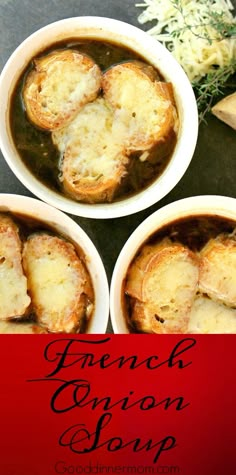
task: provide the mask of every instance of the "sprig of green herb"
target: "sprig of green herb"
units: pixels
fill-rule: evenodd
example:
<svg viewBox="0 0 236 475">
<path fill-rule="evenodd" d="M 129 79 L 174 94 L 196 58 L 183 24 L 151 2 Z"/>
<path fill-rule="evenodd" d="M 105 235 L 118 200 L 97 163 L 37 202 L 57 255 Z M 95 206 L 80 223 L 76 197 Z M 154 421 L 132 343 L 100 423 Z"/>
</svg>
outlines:
<svg viewBox="0 0 236 475">
<path fill-rule="evenodd" d="M 232 37 L 236 37 L 236 23 L 234 22 L 227 21 L 226 16 L 224 12 L 219 12 L 209 9 L 206 16 L 206 21 L 202 23 L 198 24 L 188 24 L 188 15 L 185 15 L 184 10 L 182 3 L 182 0 L 170 0 L 173 6 L 180 14 L 183 20 L 184 26 L 176 30 L 172 31 L 172 36 L 175 38 L 179 38 L 184 31 L 189 30 L 195 36 L 202 39 L 206 39 L 210 44 L 214 40 L 220 40 Z M 208 27 L 211 27 L 215 32 L 215 36 L 213 37 L 209 35 Z M 197 32 L 201 30 L 201 33 Z"/>
<path fill-rule="evenodd" d="M 236 19 L 231 12 L 232 8 L 226 1 L 222 1 L 222 6 L 213 0 L 197 0 L 193 1 L 173 0 L 168 0 L 173 8 L 166 12 L 166 17 L 162 19 L 161 15 L 156 14 L 157 25 L 150 28 L 149 32 L 160 41 L 162 41 L 180 63 L 191 81 L 196 96 L 199 113 L 199 122 L 206 121 L 206 116 L 220 96 L 231 92 L 230 87 L 236 88 Z M 162 1 L 154 0 L 145 0 L 145 3 L 137 4 L 140 7 L 146 7 L 147 15 L 144 14 L 140 15 L 140 23 L 144 23 L 152 19 L 155 20 L 155 7 L 162 5 Z M 191 46 L 195 52 L 198 45 L 194 38 L 199 38 L 199 55 L 193 56 L 193 61 L 191 65 Z M 209 54 L 209 62 L 201 64 L 201 58 L 205 57 L 207 62 L 207 54 Z M 186 62 L 185 57 L 184 46 L 186 41 L 190 41 L 186 48 Z M 195 63 L 198 67 L 195 74 L 194 65 Z M 219 54 L 217 57 L 217 49 L 219 45 Z"/>
<path fill-rule="evenodd" d="M 214 102 L 225 93 L 225 90 L 230 87 L 236 90 L 236 82 L 233 82 L 229 87 L 228 80 L 236 73 L 236 57 L 226 66 L 222 67 L 218 67 L 211 71 L 204 77 L 201 80 L 193 81 L 192 84 L 196 97 L 199 114 L 199 123 L 206 122 L 206 115 L 210 112 Z M 211 45 L 212 41 L 220 41 L 227 38 L 227 39 L 236 37 L 236 23 L 227 21 L 226 20 L 224 12 L 220 12 L 212 11 L 210 8 L 205 23 L 192 25 L 188 23 L 187 15 L 185 15 L 182 3 L 182 0 L 171 0 L 171 2 L 181 15 L 183 19 L 184 25 L 182 28 L 172 31 L 173 38 L 179 38 L 184 31 L 189 30 L 194 35 L 202 39 L 206 39 Z M 209 36 L 209 32 L 207 27 L 211 27 L 215 32 L 215 37 Z"/>
<path fill-rule="evenodd" d="M 227 38 L 236 37 L 236 23 L 231 23 L 226 21 L 223 12 L 219 12 L 209 11 L 208 17 L 206 23 L 197 24 L 197 23 L 193 25 L 188 23 L 187 18 L 182 12 L 183 11 L 178 8 L 182 15 L 184 22 L 184 27 L 172 31 L 172 38 L 180 38 L 181 34 L 187 30 L 191 31 L 193 35 L 199 38 L 207 40 L 211 44 L 215 40 L 220 41 Z M 211 27 L 213 31 L 214 29 L 215 37 L 209 35 L 208 27 Z"/>
<path fill-rule="evenodd" d="M 215 69 L 215 70 L 210 72 L 200 81 L 194 81 L 192 85 L 196 96 L 199 113 L 199 122 L 206 122 L 205 116 L 209 113 L 213 104 L 217 99 L 224 94 L 227 88 L 236 89 L 236 80 L 229 84 L 228 80 L 233 77 L 233 76 L 236 71 L 236 60 L 232 60 L 230 64 L 224 67 Z"/>
<path fill-rule="evenodd" d="M 220 36 L 220 39 L 236 37 L 236 23 L 225 21 L 225 17 L 223 12 L 218 12 L 210 11 L 209 14 L 210 22 L 210 26 L 211 26 L 217 31 Z"/>
</svg>

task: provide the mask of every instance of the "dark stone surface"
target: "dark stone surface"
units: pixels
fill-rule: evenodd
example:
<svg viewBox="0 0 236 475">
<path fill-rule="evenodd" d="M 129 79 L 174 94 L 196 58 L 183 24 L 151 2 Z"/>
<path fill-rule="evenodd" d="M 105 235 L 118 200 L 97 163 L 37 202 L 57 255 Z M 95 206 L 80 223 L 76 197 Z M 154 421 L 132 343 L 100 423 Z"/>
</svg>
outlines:
<svg viewBox="0 0 236 475">
<path fill-rule="evenodd" d="M 189 168 L 180 182 L 165 198 L 155 205 L 144 211 L 128 217 L 111 220 L 95 220 L 73 217 L 90 236 L 102 257 L 107 273 L 110 280 L 115 262 L 122 247 L 134 229 L 150 214 L 164 205 L 181 198 L 202 194 L 215 194 L 236 197 L 236 132 L 212 116 L 207 124 L 200 127 L 198 142 L 195 153 Z M 135 0 L 51 0 L 0 0 L 0 70 L 2 69 L 6 61 L 15 48 L 30 34 L 49 23 L 60 19 L 78 16 L 93 15 L 110 17 L 122 20 L 138 26 L 137 18 L 139 11 L 135 6 Z M 33 196 L 16 178 L 6 164 L 1 153 L 0 155 L 0 193 L 15 193 L 24 195 Z"/>
</svg>

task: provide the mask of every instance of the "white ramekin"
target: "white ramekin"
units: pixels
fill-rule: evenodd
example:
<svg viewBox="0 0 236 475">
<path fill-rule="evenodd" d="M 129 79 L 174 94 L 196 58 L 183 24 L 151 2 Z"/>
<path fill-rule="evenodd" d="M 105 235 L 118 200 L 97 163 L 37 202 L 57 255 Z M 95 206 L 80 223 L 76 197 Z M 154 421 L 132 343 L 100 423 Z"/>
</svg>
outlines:
<svg viewBox="0 0 236 475">
<path fill-rule="evenodd" d="M 14 214 L 18 214 L 27 218 L 32 218 L 49 227 L 60 234 L 79 247 L 83 251 L 86 266 L 91 276 L 95 297 L 95 308 L 88 326 L 87 333 L 96 334 L 105 334 L 109 315 L 109 291 L 106 273 L 101 259 L 93 243 L 87 235 L 78 224 L 65 214 L 47 204 L 36 199 L 18 195 L 8 194 L 0 194 L 0 212 L 8 212 Z"/>
<path fill-rule="evenodd" d="M 236 227 L 236 199 L 223 196 L 206 195 L 187 198 L 174 202 L 156 211 L 140 224 L 132 234 L 122 249 L 115 265 L 112 277 L 110 292 L 110 314 L 113 329 L 115 333 L 129 333 L 129 331 L 122 307 L 122 299 L 123 285 L 129 265 L 140 247 L 152 234 L 158 231 L 166 225 L 180 219 L 200 216 L 213 217 L 215 216 L 227 218 L 231 220 L 235 220 Z"/>
<path fill-rule="evenodd" d="M 198 131 L 198 116 L 195 98 L 189 80 L 181 67 L 166 48 L 149 35 L 140 29 L 124 22 L 113 19 L 98 17 L 74 17 L 53 23 L 37 31 L 27 38 L 13 53 L 4 67 L 0 79 L 0 99 L 1 103 L 0 116 L 0 144 L 4 157 L 12 171 L 25 186 L 29 190 L 42 200 L 70 214 L 92 218 L 114 218 L 132 214 L 151 206 L 165 196 L 179 181 L 184 174 L 192 158 L 195 148 Z M 99 204 L 94 205 L 77 202 L 50 189 L 38 180 L 27 168 L 19 156 L 12 140 L 9 123 L 9 107 L 11 95 L 19 76 L 33 57 L 50 45 L 67 38 L 91 38 L 114 42 L 134 50 L 160 71 L 166 80 L 172 82 L 180 121 L 180 126 L 175 150 L 169 163 L 161 176 L 154 181 L 148 188 L 132 196 L 113 203 Z"/>
</svg>

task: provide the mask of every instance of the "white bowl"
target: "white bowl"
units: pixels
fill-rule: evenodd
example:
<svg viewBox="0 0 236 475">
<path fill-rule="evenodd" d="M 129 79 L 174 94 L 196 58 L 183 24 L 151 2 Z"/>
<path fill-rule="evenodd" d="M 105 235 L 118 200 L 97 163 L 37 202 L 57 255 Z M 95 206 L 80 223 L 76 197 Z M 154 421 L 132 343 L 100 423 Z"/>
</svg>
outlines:
<svg viewBox="0 0 236 475">
<path fill-rule="evenodd" d="M 45 223 L 48 227 L 62 235 L 70 241 L 78 245 L 84 254 L 86 266 L 90 274 L 94 290 L 95 298 L 95 308 L 88 326 L 87 333 L 96 334 L 105 334 L 109 315 L 109 291 L 106 273 L 101 259 L 94 245 L 88 236 L 76 222 L 60 211 L 38 200 L 31 198 L 17 195 L 5 194 L 0 194 L 0 212 L 7 212 L 17 214 Z"/>
<path fill-rule="evenodd" d="M 27 38 L 13 53 L 4 67 L 0 79 L 0 98 L 1 102 L 0 117 L 0 144 L 4 157 L 15 175 L 31 192 L 44 201 L 68 213 L 80 216 L 94 218 L 110 218 L 119 217 L 135 213 L 152 205 L 165 196 L 178 182 L 184 174 L 192 158 L 196 143 L 198 131 L 198 116 L 195 98 L 189 80 L 181 67 L 166 48 L 146 33 L 138 28 L 117 20 L 99 17 L 75 17 L 53 23 L 37 31 Z M 76 202 L 50 189 L 39 181 L 26 167 L 18 154 L 11 137 L 9 122 L 9 105 L 12 92 L 19 77 L 31 59 L 49 45 L 67 38 L 91 38 L 111 41 L 129 48 L 139 54 L 155 67 L 157 67 L 166 80 L 172 82 L 180 120 L 180 127 L 176 146 L 170 162 L 160 177 L 146 189 L 126 199 L 111 203 L 91 205 Z"/>
<path fill-rule="evenodd" d="M 236 199 L 228 197 L 208 195 L 187 198 L 174 202 L 162 208 L 155 212 L 139 225 L 129 238 L 120 253 L 113 271 L 110 292 L 110 314 L 113 329 L 115 333 L 129 333 L 126 319 L 123 312 L 122 305 L 123 284 L 127 273 L 128 268 L 131 262 L 138 250 L 147 239 L 166 225 L 180 219 L 201 216 L 212 217 L 217 216 L 227 218 L 234 221 L 236 227 Z"/>
</svg>

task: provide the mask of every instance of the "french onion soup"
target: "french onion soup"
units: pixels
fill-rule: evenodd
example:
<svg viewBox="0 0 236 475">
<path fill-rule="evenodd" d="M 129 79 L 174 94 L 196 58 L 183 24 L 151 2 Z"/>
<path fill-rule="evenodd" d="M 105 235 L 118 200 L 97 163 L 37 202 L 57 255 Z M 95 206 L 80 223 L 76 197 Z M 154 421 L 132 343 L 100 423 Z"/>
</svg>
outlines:
<svg viewBox="0 0 236 475">
<path fill-rule="evenodd" d="M 172 84 L 166 81 L 156 69 L 135 52 L 120 45 L 92 39 L 80 40 L 71 38 L 65 42 L 57 43 L 34 57 L 17 82 L 11 101 L 10 116 L 11 132 L 15 146 L 22 160 L 35 177 L 50 188 L 75 200 L 87 203 L 97 203 L 117 201 L 134 194 L 147 187 L 161 175 L 169 162 L 175 147 L 179 124 L 177 111 Z"/>
<path fill-rule="evenodd" d="M 236 333 L 236 225 L 235 221 L 217 216 L 195 216 L 175 221 L 156 232 L 142 245 L 129 266 L 123 286 L 123 309 L 130 332 L 153 333 L 163 334 L 168 333 L 202 334 L 217 333 Z"/>
<path fill-rule="evenodd" d="M 7 213 L 0 213 L 0 333 L 73 333 L 86 332 L 87 327 L 94 310 L 94 292 L 91 278 L 86 266 L 86 259 L 82 250 L 76 245 L 35 219 L 24 216 Z"/>
</svg>

